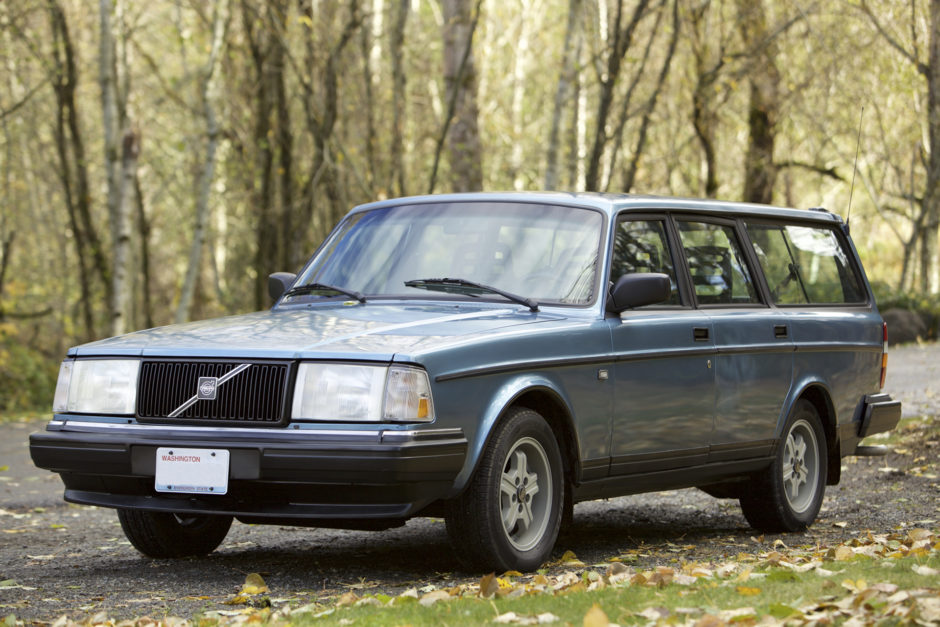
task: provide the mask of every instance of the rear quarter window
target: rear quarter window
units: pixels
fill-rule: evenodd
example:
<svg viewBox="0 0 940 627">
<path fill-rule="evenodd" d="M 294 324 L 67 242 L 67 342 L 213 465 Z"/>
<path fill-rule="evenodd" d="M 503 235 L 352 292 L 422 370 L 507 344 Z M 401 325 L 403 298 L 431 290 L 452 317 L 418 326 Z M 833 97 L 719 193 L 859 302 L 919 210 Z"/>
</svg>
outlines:
<svg viewBox="0 0 940 627">
<path fill-rule="evenodd" d="M 746 223 L 746 228 L 766 279 L 774 303 L 781 305 L 821 304 L 853 304 L 864 303 L 866 299 L 845 244 L 832 228 L 812 226 Z"/>
</svg>

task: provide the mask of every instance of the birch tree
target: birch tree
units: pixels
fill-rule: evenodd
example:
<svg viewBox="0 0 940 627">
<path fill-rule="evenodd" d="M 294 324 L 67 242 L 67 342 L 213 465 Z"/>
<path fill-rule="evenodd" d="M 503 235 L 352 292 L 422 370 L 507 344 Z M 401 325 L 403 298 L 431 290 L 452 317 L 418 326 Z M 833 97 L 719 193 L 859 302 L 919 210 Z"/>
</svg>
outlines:
<svg viewBox="0 0 940 627">
<path fill-rule="evenodd" d="M 216 156 L 219 141 L 220 131 L 216 108 L 219 97 L 218 67 L 225 42 L 229 19 L 229 0 L 217 0 L 213 8 L 212 31 L 209 56 L 202 72 L 202 106 L 206 133 L 205 156 L 202 168 L 199 173 L 197 187 L 198 193 L 195 206 L 193 236 L 187 268 L 180 293 L 180 297 L 175 317 L 176 323 L 188 320 L 201 267 L 210 214 L 210 195 L 215 172 Z"/>
<path fill-rule="evenodd" d="M 562 118 L 565 108 L 572 110 L 572 119 L 577 115 L 577 98 L 571 98 L 576 92 L 574 83 L 577 79 L 579 43 L 583 35 L 581 23 L 583 0 L 569 0 L 568 5 L 566 26 L 562 57 L 562 68 L 557 82 L 547 148 L 547 160 L 544 183 L 545 189 L 554 191 L 559 185 L 559 155 Z"/>
<path fill-rule="evenodd" d="M 476 191 L 483 188 L 482 151 L 480 140 L 477 99 L 477 78 L 473 52 L 473 39 L 479 19 L 482 0 L 440 0 L 443 11 L 444 75 L 448 106 L 443 128 L 439 137 L 429 187 L 429 194 L 435 190 L 438 163 L 445 137 L 448 143 L 451 174 L 451 187 L 454 192 Z"/>
<path fill-rule="evenodd" d="M 925 110 L 926 141 L 922 142 L 919 160 L 927 174 L 923 192 L 920 196 L 921 220 L 915 222 L 915 235 L 920 244 L 919 267 L 919 287 L 922 293 L 940 294 L 940 247 L 937 242 L 940 229 L 940 0 L 929 0 L 927 15 L 920 18 L 916 15 L 916 6 L 914 2 L 910 2 L 910 41 L 905 43 L 893 25 L 884 23 L 872 9 L 866 0 L 861 3 L 860 8 L 885 42 L 906 61 L 913 64 L 924 83 L 922 88 L 925 92 Z M 923 20 L 928 26 L 927 42 L 919 41 L 917 23 Z M 921 49 L 926 44 L 926 56 Z"/>
<path fill-rule="evenodd" d="M 109 333 L 116 336 L 126 331 L 130 299 L 132 291 L 129 276 L 131 269 L 131 218 L 133 211 L 131 200 L 140 145 L 140 135 L 131 127 L 128 109 L 128 93 L 129 89 L 126 52 L 126 30 L 123 22 L 124 0 L 118 0 L 117 11 L 120 32 L 116 44 L 111 19 L 112 6 L 110 0 L 99 0 L 99 82 L 101 94 L 106 169 L 108 214 L 111 234 L 112 268 L 109 296 Z M 123 84 L 118 86 L 118 67 L 123 68 Z M 119 59 L 115 59 L 115 51 L 120 47 Z"/>
</svg>

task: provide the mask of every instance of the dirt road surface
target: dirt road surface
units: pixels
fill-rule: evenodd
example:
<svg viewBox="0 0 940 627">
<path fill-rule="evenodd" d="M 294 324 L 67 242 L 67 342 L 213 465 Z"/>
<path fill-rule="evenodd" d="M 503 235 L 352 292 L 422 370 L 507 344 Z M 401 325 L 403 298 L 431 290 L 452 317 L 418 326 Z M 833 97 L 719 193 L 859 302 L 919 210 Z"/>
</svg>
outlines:
<svg viewBox="0 0 940 627">
<path fill-rule="evenodd" d="M 13 613 L 21 620 L 51 622 L 63 614 L 78 620 L 104 610 L 111 618 L 189 616 L 201 611 L 227 608 L 223 603 L 238 591 L 248 573 L 262 573 L 276 602 L 310 603 L 346 592 L 396 594 L 409 587 L 432 584 L 439 587 L 476 580 L 480 574 L 459 572 L 453 560 L 441 519 L 414 519 L 402 528 L 377 533 L 234 524 L 223 545 L 208 557 L 179 560 L 152 560 L 139 555 L 125 540 L 113 510 L 65 504 L 58 476 L 32 467 L 27 450 L 28 433 L 43 429 L 43 421 L 0 423 L 0 618 Z M 736 501 L 716 500 L 696 490 L 641 495 L 577 505 L 573 530 L 556 544 L 557 555 L 569 549 L 588 565 L 629 552 L 641 567 L 688 561 L 720 560 L 744 552 L 767 551 L 778 538 L 790 546 L 830 542 L 855 537 L 866 530 L 887 531 L 903 525 L 940 526 L 940 436 L 940 345 L 900 347 L 891 351 L 886 390 L 904 402 L 904 417 L 931 416 L 933 428 L 906 427 L 895 452 L 883 458 L 846 458 L 840 486 L 829 487 L 819 520 L 807 533 L 763 537 L 747 526 Z"/>
</svg>

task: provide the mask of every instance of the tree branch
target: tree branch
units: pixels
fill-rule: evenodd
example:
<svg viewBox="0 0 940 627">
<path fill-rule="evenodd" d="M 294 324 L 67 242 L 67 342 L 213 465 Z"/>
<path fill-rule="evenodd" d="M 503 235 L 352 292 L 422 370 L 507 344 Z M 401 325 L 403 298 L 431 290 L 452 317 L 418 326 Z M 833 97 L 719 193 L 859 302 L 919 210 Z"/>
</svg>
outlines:
<svg viewBox="0 0 940 627">
<path fill-rule="evenodd" d="M 927 70 L 926 64 L 922 62 L 912 53 L 908 50 L 888 32 L 874 15 L 865 1 L 860 3 L 859 8 L 868 18 L 871 23 L 886 42 L 908 60 L 915 65 L 921 74 L 926 74 Z"/>
<path fill-rule="evenodd" d="M 800 168 L 812 171 L 818 174 L 832 178 L 839 181 L 845 182 L 847 180 L 837 172 L 834 167 L 826 167 L 800 161 L 790 160 L 792 161 L 779 162 L 775 164 L 777 168 Z"/>
</svg>

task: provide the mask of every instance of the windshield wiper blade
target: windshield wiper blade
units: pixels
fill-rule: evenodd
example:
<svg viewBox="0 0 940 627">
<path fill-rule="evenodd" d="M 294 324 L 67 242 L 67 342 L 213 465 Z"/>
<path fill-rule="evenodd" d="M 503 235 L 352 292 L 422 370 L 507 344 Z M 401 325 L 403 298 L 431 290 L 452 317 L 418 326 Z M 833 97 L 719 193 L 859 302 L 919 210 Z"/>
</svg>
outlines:
<svg viewBox="0 0 940 627">
<path fill-rule="evenodd" d="M 354 290 L 339 287 L 322 283 L 310 283 L 298 286 L 289 289 L 284 295 L 285 297 L 306 294 L 321 291 L 332 291 L 355 299 L 361 303 L 365 303 L 366 299 L 364 295 Z"/>
<path fill-rule="evenodd" d="M 405 286 L 429 290 L 474 295 L 481 293 L 489 293 L 498 295 L 518 304 L 524 305 L 534 312 L 539 311 L 539 305 L 536 300 L 508 292 L 495 287 L 460 278 L 428 278 L 405 281 Z"/>
</svg>

